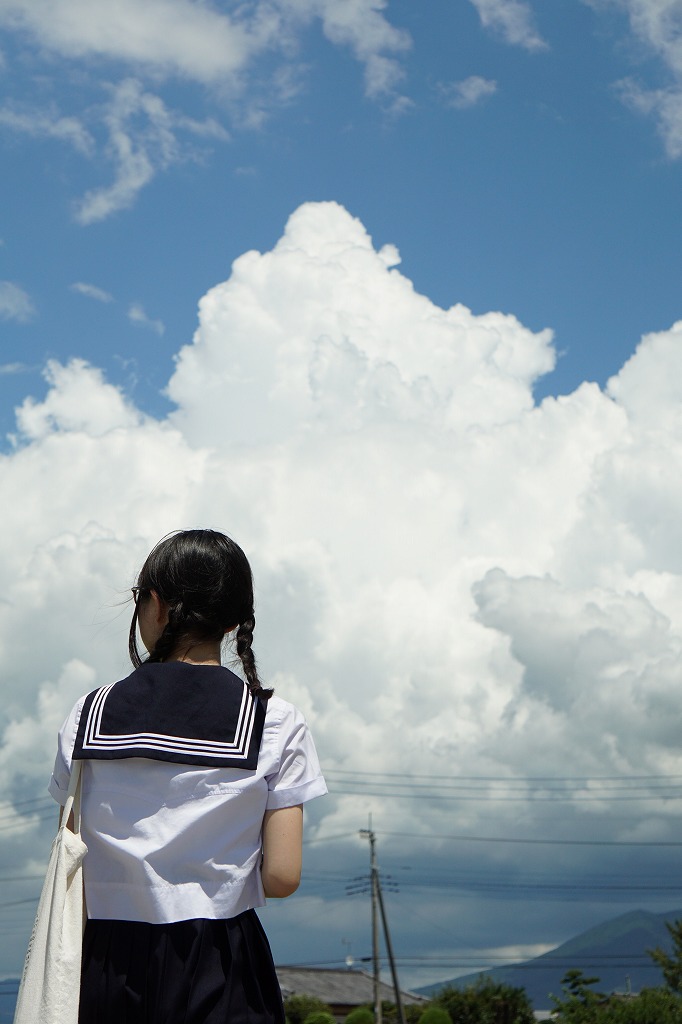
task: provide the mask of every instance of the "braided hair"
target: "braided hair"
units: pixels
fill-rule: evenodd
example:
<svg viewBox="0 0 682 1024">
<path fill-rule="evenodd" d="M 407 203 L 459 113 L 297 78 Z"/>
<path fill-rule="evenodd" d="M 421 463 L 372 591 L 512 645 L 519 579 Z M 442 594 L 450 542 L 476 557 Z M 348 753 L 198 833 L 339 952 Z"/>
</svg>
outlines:
<svg viewBox="0 0 682 1024">
<path fill-rule="evenodd" d="M 138 601 L 146 599 L 153 589 L 168 608 L 168 621 L 146 660 L 150 662 L 163 662 L 184 645 L 190 647 L 198 642 L 222 640 L 227 631 L 237 625 L 236 646 L 246 680 L 252 695 L 268 699 L 274 691 L 263 687 L 258 676 L 252 645 L 255 622 L 252 573 L 247 559 L 241 548 L 226 535 L 212 530 L 188 530 L 172 534 L 160 541 L 148 556 L 138 576 L 137 583 Z M 133 664 L 136 668 L 143 664 L 137 646 L 137 626 L 138 608 L 136 603 L 129 634 L 129 653 Z"/>
</svg>

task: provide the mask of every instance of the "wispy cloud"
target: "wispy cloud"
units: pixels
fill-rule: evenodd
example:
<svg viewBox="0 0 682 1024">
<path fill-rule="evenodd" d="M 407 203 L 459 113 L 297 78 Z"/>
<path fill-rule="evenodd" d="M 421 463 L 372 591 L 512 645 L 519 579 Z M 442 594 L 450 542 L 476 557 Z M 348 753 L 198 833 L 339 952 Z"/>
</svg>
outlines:
<svg viewBox="0 0 682 1024">
<path fill-rule="evenodd" d="M 666 153 L 673 160 L 682 156 L 682 88 L 674 88 L 649 90 L 633 79 L 629 78 L 616 83 L 615 89 L 624 103 L 637 113 L 654 116 L 657 121 L 658 132 L 662 139 Z"/>
<path fill-rule="evenodd" d="M 11 281 L 0 281 L 0 318 L 7 320 L 13 320 L 19 322 L 28 322 L 35 314 L 35 309 L 28 294 L 20 287 Z"/>
<path fill-rule="evenodd" d="M 131 322 L 135 324 L 150 329 L 161 337 L 165 332 L 165 324 L 159 319 L 153 319 L 149 317 L 143 307 L 140 303 L 133 303 L 130 307 L 128 313 L 128 317 Z"/>
<path fill-rule="evenodd" d="M 367 94 L 376 95 L 391 89 L 402 73 L 393 56 L 405 51 L 410 45 L 409 33 L 392 25 L 381 11 L 385 4 L 376 0 L 356 0 L 352 3 L 340 3 L 336 0 L 268 0 L 240 6 L 231 14 L 188 0 L 118 0 L 114 3 L 94 4 L 89 0 L 5 0 L 0 6 L 0 24 L 33 37 L 43 48 L 69 58 L 103 58 L 125 63 L 139 72 L 152 69 L 156 78 L 175 77 L 211 85 L 241 87 L 246 71 L 256 58 L 268 51 L 289 50 L 297 32 L 318 20 L 326 37 L 334 44 L 347 46 L 365 67 Z"/>
<path fill-rule="evenodd" d="M 11 376 L 26 372 L 30 370 L 30 367 L 26 364 L 19 362 L 10 362 L 12 363 L 0 364 L 0 376 Z"/>
<path fill-rule="evenodd" d="M 547 48 L 547 44 L 535 27 L 533 12 L 527 0 L 469 0 L 478 12 L 483 27 L 498 32 L 507 43 L 517 45 L 531 51 L 535 51 Z"/>
<path fill-rule="evenodd" d="M 198 140 L 226 141 L 230 135 L 215 118 L 196 119 L 169 107 L 159 94 L 168 80 L 191 81 L 210 87 L 223 101 L 228 100 L 235 122 L 244 127 L 259 127 L 274 107 L 292 102 L 301 90 L 301 65 L 296 55 L 299 36 L 316 21 L 331 44 L 348 49 L 364 68 L 365 92 L 395 115 L 410 107 L 410 101 L 397 91 L 404 74 L 401 57 L 411 45 L 409 33 L 391 24 L 383 12 L 384 0 L 359 0 L 341 5 L 337 0 L 263 0 L 239 6 L 231 15 L 191 0 L 119 0 L 106 4 L 82 0 L 1 0 L 0 26 L 34 40 L 54 63 L 54 55 L 76 61 L 108 60 L 126 68 L 129 76 L 110 88 L 111 96 L 105 105 L 92 104 L 73 117 L 51 109 L 30 109 L 9 104 L 0 107 L 0 127 L 27 135 L 63 140 L 87 157 L 105 157 L 113 167 L 113 181 L 89 189 L 74 204 L 74 218 L 83 225 L 93 224 L 133 205 L 139 194 L 160 173 L 181 161 L 196 158 Z M 267 62 L 265 89 L 260 71 L 263 59 Z M 140 82 L 152 78 L 154 93 Z"/>
<path fill-rule="evenodd" d="M 72 291 L 103 303 L 109 303 L 113 301 L 113 296 L 108 292 L 94 285 L 83 282 L 75 282 L 70 287 Z"/>
<path fill-rule="evenodd" d="M 94 152 L 94 139 L 77 117 L 62 117 L 55 109 L 42 110 L 30 109 L 25 107 L 19 108 L 15 105 L 5 104 L 0 109 L 0 125 L 10 130 L 34 137 L 52 138 L 69 143 L 81 154 L 88 156 Z"/>
<path fill-rule="evenodd" d="M 349 46 L 355 55 L 365 66 L 365 80 L 367 96 L 375 98 L 393 94 L 404 74 L 403 68 L 395 56 L 411 48 L 411 39 L 408 33 L 390 24 L 379 9 L 384 6 L 371 0 L 361 0 L 353 4 L 339 4 L 337 0 L 323 0 L 322 4 L 309 0 L 304 4 L 287 1 L 282 6 L 292 12 L 302 8 L 308 11 L 310 20 L 320 11 L 324 34 L 333 43 Z"/>
<path fill-rule="evenodd" d="M 153 180 L 157 173 L 180 161 L 192 158 L 196 153 L 179 139 L 182 132 L 203 138 L 211 138 L 224 141 L 230 137 L 227 132 L 214 118 L 198 121 L 169 109 L 160 97 L 144 89 L 137 79 L 126 79 L 113 88 L 111 101 L 104 110 L 103 119 L 107 133 L 106 152 L 114 166 L 114 179 L 113 184 L 91 190 L 75 203 L 75 219 L 84 226 L 102 220 L 113 213 L 131 207 L 140 191 Z"/>
<path fill-rule="evenodd" d="M 43 48 L 69 58 L 97 57 L 124 62 L 153 69 L 157 75 L 176 75 L 205 83 L 224 79 L 239 72 L 258 43 L 247 27 L 225 14 L 189 0 L 149 0 L 142 4 L 135 0 L 118 0 L 108 3 L 94 3 L 90 0 L 6 0 L 0 7 L 0 23 L 10 29 L 19 29 L 39 42 Z"/>
<path fill-rule="evenodd" d="M 627 78 L 617 83 L 615 87 L 623 102 L 636 112 L 654 117 L 667 154 L 672 159 L 682 158 L 682 35 L 680 19 L 680 4 L 674 0 L 662 3 L 658 0 L 616 0 L 616 4 L 628 15 L 633 36 L 649 51 L 653 51 L 661 60 L 669 78 L 668 83 L 662 87 L 649 88 L 633 78 Z M 585 0 L 589 5 L 598 10 L 606 6 L 605 0 Z"/>
<path fill-rule="evenodd" d="M 497 81 L 486 79 L 480 76 L 471 76 L 458 82 L 444 83 L 440 84 L 440 92 L 444 102 L 448 106 L 457 109 L 464 109 L 472 107 L 496 93 L 497 89 Z"/>
</svg>

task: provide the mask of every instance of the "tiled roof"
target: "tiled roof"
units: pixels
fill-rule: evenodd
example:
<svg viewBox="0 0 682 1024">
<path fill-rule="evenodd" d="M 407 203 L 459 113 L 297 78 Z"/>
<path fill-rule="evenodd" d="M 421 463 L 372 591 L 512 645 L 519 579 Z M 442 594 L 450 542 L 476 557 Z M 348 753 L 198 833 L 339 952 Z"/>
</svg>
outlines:
<svg viewBox="0 0 682 1024">
<path fill-rule="evenodd" d="M 277 967 L 276 971 L 284 998 L 293 995 L 305 995 L 317 997 L 330 1005 L 361 1005 L 373 1003 L 373 976 L 364 970 L 290 967 Z M 380 994 L 382 1001 L 395 1002 L 393 986 L 381 982 L 380 987 Z M 401 990 L 402 1000 L 404 1004 L 425 1002 L 424 998 Z"/>
</svg>

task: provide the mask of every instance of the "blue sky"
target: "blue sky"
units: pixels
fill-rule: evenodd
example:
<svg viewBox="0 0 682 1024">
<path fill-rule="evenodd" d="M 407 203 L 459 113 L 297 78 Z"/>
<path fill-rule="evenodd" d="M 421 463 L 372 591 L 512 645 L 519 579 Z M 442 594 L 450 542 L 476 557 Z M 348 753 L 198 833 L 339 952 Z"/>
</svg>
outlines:
<svg viewBox="0 0 682 1024">
<path fill-rule="evenodd" d="M 586 379 L 604 382 L 633 350 L 643 332 L 668 328 L 679 315 L 679 165 L 667 155 L 654 118 L 625 105 L 617 83 L 631 77 L 649 88 L 670 85 L 671 71 L 630 29 L 625 4 L 592 6 L 572 0 L 526 8 L 538 45 L 511 45 L 499 29 L 484 30 L 473 3 L 442 0 L 424 5 L 394 2 L 376 13 L 402 34 L 394 88 L 373 98 L 366 95 L 362 67 L 350 48 L 325 40 L 319 18 L 292 34 L 291 53 L 271 52 L 249 65 L 239 96 L 228 82 L 192 80 L 131 60 L 69 55 L 65 41 L 39 40 L 31 30 L 3 32 L 5 111 L 23 115 L 23 132 L 7 116 L 2 131 L 4 186 L 2 277 L 25 291 L 35 312 L 27 322 L 8 319 L 3 326 L 3 365 L 27 367 L 23 373 L 3 375 L 3 429 L 12 430 L 12 406 L 27 393 L 41 394 L 40 369 L 47 357 L 81 356 L 105 368 L 110 379 L 134 389 L 136 401 L 148 409 L 162 409 L 160 393 L 171 369 L 170 357 L 193 334 L 198 296 L 227 275 L 231 261 L 247 249 L 268 249 L 300 202 L 332 198 L 360 218 L 378 244 L 395 243 L 402 254 L 402 269 L 418 289 L 444 308 L 460 301 L 479 314 L 492 309 L 513 313 L 532 329 L 553 328 L 560 357 L 555 373 L 537 385 L 538 395 L 565 393 Z M 128 79 L 181 116 L 221 126 L 225 140 L 176 129 L 177 163 L 151 172 L 153 179 L 130 199 L 130 205 L 90 224 L 78 224 L 74 207 L 90 190 L 107 187 L 116 174 L 102 121 L 113 90 Z M 463 109 L 452 106 L 455 84 L 476 76 L 496 90 Z M 152 163 L 158 162 L 158 141 L 142 141 L 150 122 L 141 114 L 127 122 L 131 146 L 148 149 Z M 126 319 L 134 302 L 166 329 L 162 336 Z M 114 298 L 106 305 L 69 290 L 76 282 L 92 283 Z M 46 137 L 41 123 L 71 120 L 73 132 L 65 138 Z"/>
<path fill-rule="evenodd" d="M 296 901 L 266 910 L 278 960 L 296 963 L 368 952 L 368 923 L 344 893 L 344 879 L 365 870 L 368 850 L 356 833 L 373 813 L 382 865 L 404 881 L 388 908 L 410 985 L 452 974 L 414 957 L 445 957 L 451 964 L 538 953 L 633 905 L 664 911 L 681 902 L 659 879 L 674 877 L 679 836 L 679 702 L 682 641 L 682 383 L 679 220 L 682 131 L 681 0 L 431 0 L 253 0 L 246 4 L 184 0 L 0 0 L 0 135 L 4 174 L 0 258 L 2 493 L 8 497 L 0 543 L 0 666 L 4 681 L 0 778 L 14 808 L 0 866 L 7 890 L 0 973 L 15 973 L 54 816 L 44 795 L 56 730 L 78 695 L 125 672 L 126 591 L 151 544 L 174 527 L 212 525 L 234 534 L 252 558 L 258 589 L 258 654 L 266 677 L 310 718 L 333 791 L 309 815 L 309 877 Z M 406 775 L 399 796 L 387 795 L 398 773 Z"/>
</svg>

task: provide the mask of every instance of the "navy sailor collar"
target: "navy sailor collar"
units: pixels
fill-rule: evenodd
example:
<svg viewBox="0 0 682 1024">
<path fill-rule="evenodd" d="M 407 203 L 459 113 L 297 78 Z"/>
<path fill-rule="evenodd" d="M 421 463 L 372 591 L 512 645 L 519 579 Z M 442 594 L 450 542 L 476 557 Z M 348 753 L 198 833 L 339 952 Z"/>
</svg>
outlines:
<svg viewBox="0 0 682 1024">
<path fill-rule="evenodd" d="M 257 765 L 265 718 L 264 703 L 252 695 L 244 682 L 228 669 L 218 666 L 203 666 L 174 661 L 162 663 L 145 663 L 124 679 L 91 692 L 84 700 L 73 755 L 74 759 L 114 759 L 140 757 L 172 762 L 213 767 L 233 767 L 254 770 Z"/>
</svg>

